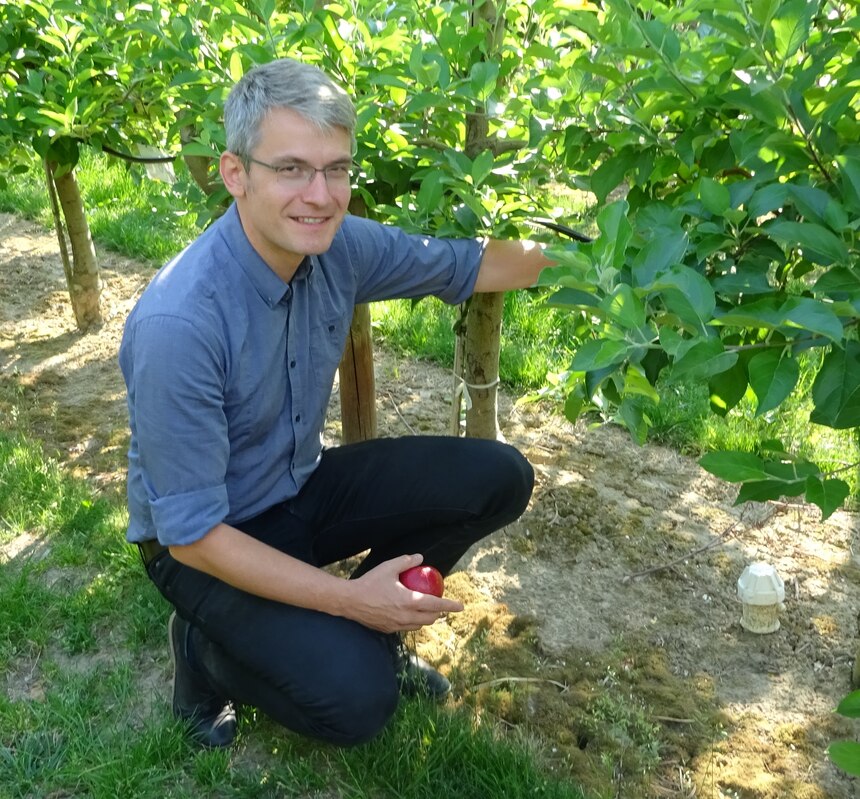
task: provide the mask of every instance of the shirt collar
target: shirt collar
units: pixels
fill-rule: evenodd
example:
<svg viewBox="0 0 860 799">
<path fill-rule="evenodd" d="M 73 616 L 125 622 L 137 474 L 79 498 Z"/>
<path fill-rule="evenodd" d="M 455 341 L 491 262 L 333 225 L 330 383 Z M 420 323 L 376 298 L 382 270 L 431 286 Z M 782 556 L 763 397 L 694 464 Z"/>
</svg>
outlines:
<svg viewBox="0 0 860 799">
<path fill-rule="evenodd" d="M 286 283 L 268 266 L 249 241 L 243 229 L 236 204 L 234 202 L 218 222 L 222 227 L 222 233 L 234 257 L 260 297 L 270 308 L 274 308 L 290 294 L 292 281 L 307 279 L 312 272 L 316 258 L 312 256 L 306 257 L 298 268 L 291 283 Z"/>
</svg>

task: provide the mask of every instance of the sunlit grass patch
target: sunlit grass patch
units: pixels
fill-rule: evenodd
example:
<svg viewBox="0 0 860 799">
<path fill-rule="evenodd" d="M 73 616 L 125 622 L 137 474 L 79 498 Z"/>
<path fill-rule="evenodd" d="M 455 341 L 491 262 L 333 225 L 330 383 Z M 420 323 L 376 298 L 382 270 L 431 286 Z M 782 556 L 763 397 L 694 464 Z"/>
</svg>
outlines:
<svg viewBox="0 0 860 799">
<path fill-rule="evenodd" d="M 187 201 L 167 183 L 148 179 L 142 166 L 84 150 L 76 173 L 92 236 L 99 246 L 105 246 L 119 253 L 158 265 L 167 261 L 199 234 L 195 213 L 187 205 Z M 45 227 L 53 227 L 43 168 L 35 158 L 28 172 L 11 178 L 5 187 L 0 187 L 0 210 L 19 214 L 36 220 Z"/>
<path fill-rule="evenodd" d="M 565 369 L 572 359 L 575 345 L 574 319 L 545 304 L 547 293 L 536 290 L 506 293 L 499 363 L 500 378 L 505 383 L 518 389 L 536 389 L 546 385 L 547 374 Z M 448 306 L 432 297 L 416 303 L 402 300 L 375 303 L 372 308 L 375 335 L 379 341 L 397 353 L 427 358 L 448 367 L 453 367 L 456 327 L 461 309 Z"/>
</svg>

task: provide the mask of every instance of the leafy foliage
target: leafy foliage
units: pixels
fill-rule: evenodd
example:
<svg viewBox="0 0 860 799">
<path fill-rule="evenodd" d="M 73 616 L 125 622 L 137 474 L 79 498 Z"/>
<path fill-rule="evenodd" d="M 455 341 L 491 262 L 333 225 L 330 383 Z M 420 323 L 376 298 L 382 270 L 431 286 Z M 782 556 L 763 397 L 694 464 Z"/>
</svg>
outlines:
<svg viewBox="0 0 860 799">
<path fill-rule="evenodd" d="M 856 427 L 860 416 L 860 368 L 856 328 L 860 306 L 857 229 L 860 224 L 860 160 L 857 88 L 860 20 L 853 5 L 830 2 L 692 2 L 668 6 L 613 0 L 571 15 L 570 42 L 586 40 L 591 48 L 572 64 L 571 80 L 583 88 L 577 103 L 564 105 L 571 122 L 550 135 L 578 185 L 589 188 L 605 204 L 598 217 L 600 235 L 594 242 L 555 251 L 563 266 L 543 276 L 542 282 L 558 288 L 553 302 L 590 322 L 591 335 L 573 359 L 567 379 L 569 416 L 593 408 L 627 426 L 638 440 L 644 440 L 649 424 L 646 399 L 654 400 L 657 382 L 708 382 L 713 412 L 727 415 L 749 391 L 757 398 L 756 415 L 772 413 L 799 385 L 798 355 L 816 347 L 827 350 L 813 385 L 811 422 L 839 429 Z M 706 455 L 701 465 L 743 485 L 738 501 L 803 495 L 829 516 L 849 493 L 845 482 L 788 453 L 779 442 L 762 442 L 759 452 Z"/>
</svg>

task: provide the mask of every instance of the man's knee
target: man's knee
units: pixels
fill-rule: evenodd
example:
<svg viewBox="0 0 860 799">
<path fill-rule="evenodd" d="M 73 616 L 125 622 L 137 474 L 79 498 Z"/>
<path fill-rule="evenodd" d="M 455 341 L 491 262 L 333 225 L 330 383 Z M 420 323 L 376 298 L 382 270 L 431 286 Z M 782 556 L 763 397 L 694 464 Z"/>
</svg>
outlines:
<svg viewBox="0 0 860 799">
<path fill-rule="evenodd" d="M 396 710 L 399 694 L 396 680 L 378 681 L 374 684 L 356 680 L 341 685 L 326 697 L 326 706 L 323 713 L 311 712 L 310 724 L 315 737 L 335 745 L 346 747 L 363 744 L 374 738 L 384 729 Z"/>
<path fill-rule="evenodd" d="M 511 520 L 519 517 L 526 508 L 533 492 L 534 484 L 534 471 L 531 465 L 521 452 L 512 446 L 498 442 L 494 442 L 497 448 L 492 461 L 493 474 L 491 478 L 491 484 L 496 486 L 499 499 L 504 503 Z"/>
</svg>

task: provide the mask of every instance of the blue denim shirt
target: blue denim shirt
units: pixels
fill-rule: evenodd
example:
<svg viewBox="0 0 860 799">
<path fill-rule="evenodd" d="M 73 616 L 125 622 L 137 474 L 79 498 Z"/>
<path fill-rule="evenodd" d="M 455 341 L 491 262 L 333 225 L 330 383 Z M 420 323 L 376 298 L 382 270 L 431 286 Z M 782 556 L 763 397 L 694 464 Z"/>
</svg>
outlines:
<svg viewBox="0 0 860 799">
<path fill-rule="evenodd" d="M 234 206 L 190 246 L 156 274 L 127 320 L 118 358 L 127 386 L 131 435 L 128 472 L 129 542 L 157 538 L 164 545 L 193 543 L 220 522 L 235 524 L 297 494 L 319 463 L 325 412 L 356 302 L 434 294 L 451 304 L 461 302 L 472 293 L 482 253 L 481 243 L 471 240 L 442 240 L 413 235 L 357 217 L 347 216 L 326 254 L 307 257 L 289 284 L 279 278 L 249 244 Z"/>
</svg>

